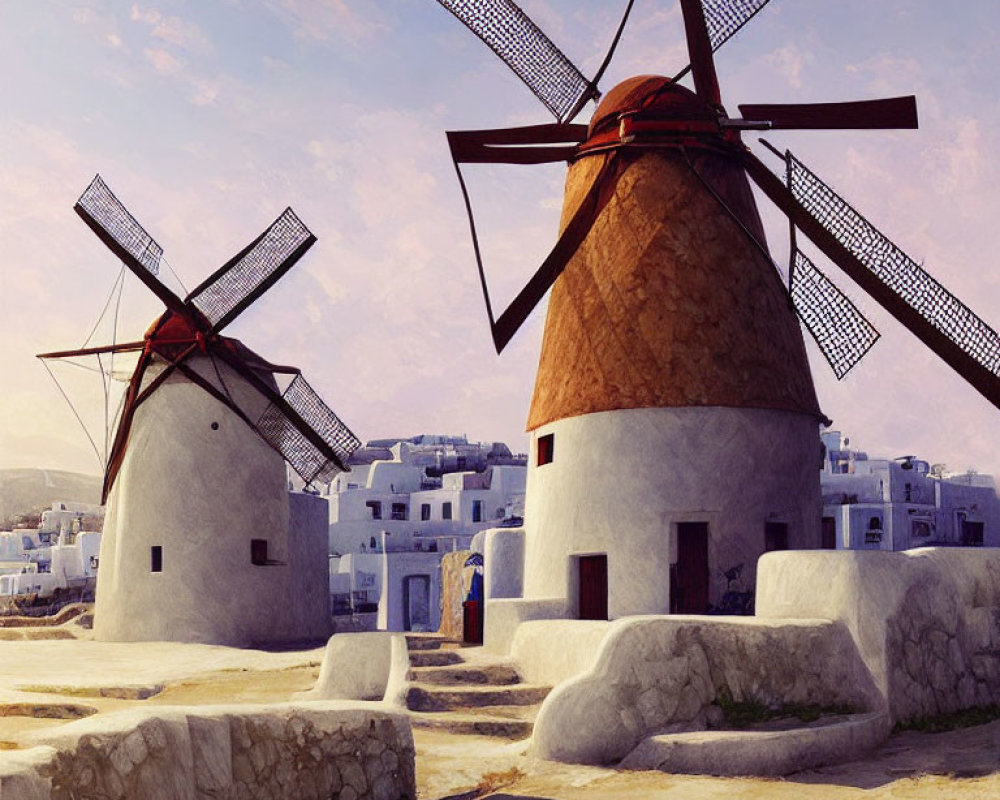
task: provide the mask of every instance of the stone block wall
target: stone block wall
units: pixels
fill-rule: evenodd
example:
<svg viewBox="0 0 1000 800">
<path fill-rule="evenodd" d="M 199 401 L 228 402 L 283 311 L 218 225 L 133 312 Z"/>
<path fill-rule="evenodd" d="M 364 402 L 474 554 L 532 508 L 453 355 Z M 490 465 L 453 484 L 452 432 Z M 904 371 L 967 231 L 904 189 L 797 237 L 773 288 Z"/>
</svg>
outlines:
<svg viewBox="0 0 1000 800">
<path fill-rule="evenodd" d="M 989 548 L 928 548 L 899 552 L 859 551 L 770 553 L 761 559 L 758 575 L 757 615 L 772 618 L 821 617 L 846 623 L 887 704 L 894 723 L 1000 703 L 1000 550 Z"/>
<path fill-rule="evenodd" d="M 355 704 L 318 703 L 293 705 L 187 708 L 160 707 L 154 711 L 136 710 L 97 716 L 69 724 L 37 738 L 39 747 L 0 754 L 0 796 L 23 800 L 122 800 L 175 800 L 338 797 L 342 800 L 413 800 L 415 796 L 414 754 L 412 737 L 406 716 Z"/>
<path fill-rule="evenodd" d="M 646 737 L 657 733 L 703 729 L 721 711 L 712 704 L 723 690 L 737 701 L 754 701 L 767 706 L 798 705 L 822 707 L 847 707 L 858 712 L 884 712 L 884 703 L 844 624 L 821 620 L 765 621 L 738 617 L 651 616 L 627 618 L 610 623 L 592 668 L 556 687 L 539 709 L 532 740 L 533 753 L 543 758 L 578 763 L 611 763 L 624 757 Z M 569 621 L 553 623 L 565 634 Z M 533 623 L 538 634 L 545 623 Z"/>
</svg>

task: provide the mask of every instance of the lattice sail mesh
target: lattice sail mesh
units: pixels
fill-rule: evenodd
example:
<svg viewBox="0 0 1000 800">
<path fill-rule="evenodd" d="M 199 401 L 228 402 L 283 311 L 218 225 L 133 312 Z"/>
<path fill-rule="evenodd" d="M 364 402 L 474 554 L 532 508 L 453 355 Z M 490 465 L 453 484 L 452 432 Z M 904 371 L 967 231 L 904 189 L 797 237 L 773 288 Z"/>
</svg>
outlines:
<svg viewBox="0 0 1000 800">
<path fill-rule="evenodd" d="M 589 82 L 559 49 L 512 0 L 438 0 L 438 2 L 462 22 L 501 58 L 555 116 L 560 122 L 589 88 Z"/>
<path fill-rule="evenodd" d="M 1000 335 L 925 271 L 794 156 L 788 152 L 787 157 L 790 190 L 803 207 L 877 278 L 969 356 L 994 375 L 1000 375 Z"/>
<path fill-rule="evenodd" d="M 214 326 L 236 308 L 260 286 L 282 268 L 295 251 L 313 236 L 290 207 L 273 223 L 247 252 L 209 285 L 197 290 L 188 298 L 206 317 Z"/>
<path fill-rule="evenodd" d="M 737 32 L 770 1 L 768 0 L 702 0 L 712 51 L 716 50 Z"/>
<path fill-rule="evenodd" d="M 327 482 L 340 471 L 340 467 L 305 436 L 277 405 L 272 404 L 265 411 L 257 423 L 258 430 L 267 442 L 278 451 L 307 483 L 314 481 Z M 360 441 L 320 398 L 300 374 L 295 377 L 281 397 L 345 464 L 350 456 L 360 445 Z"/>
<path fill-rule="evenodd" d="M 879 338 L 880 334 L 845 295 L 801 252 L 795 251 L 790 274 L 790 292 L 796 312 L 815 340 L 838 379 L 842 379 L 863 357 Z"/>
<path fill-rule="evenodd" d="M 98 174 L 78 200 L 76 204 L 116 242 L 143 267 L 153 275 L 159 275 L 159 262 L 164 250 L 142 227 L 117 198 Z"/>
</svg>

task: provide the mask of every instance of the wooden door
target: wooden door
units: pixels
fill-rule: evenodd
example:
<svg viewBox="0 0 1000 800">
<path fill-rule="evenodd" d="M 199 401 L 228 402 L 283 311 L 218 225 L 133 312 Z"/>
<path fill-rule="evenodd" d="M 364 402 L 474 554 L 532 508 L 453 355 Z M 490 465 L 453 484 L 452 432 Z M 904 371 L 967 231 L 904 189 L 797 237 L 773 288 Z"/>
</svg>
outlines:
<svg viewBox="0 0 1000 800">
<path fill-rule="evenodd" d="M 607 557 L 604 553 L 599 555 L 580 556 L 578 560 L 579 594 L 579 619 L 608 620 L 608 586 Z"/>
<path fill-rule="evenodd" d="M 672 567 L 670 573 L 670 613 L 687 614 L 702 614 L 708 611 L 709 568 L 708 561 L 708 522 L 684 522 L 677 525 L 677 561 Z"/>
</svg>

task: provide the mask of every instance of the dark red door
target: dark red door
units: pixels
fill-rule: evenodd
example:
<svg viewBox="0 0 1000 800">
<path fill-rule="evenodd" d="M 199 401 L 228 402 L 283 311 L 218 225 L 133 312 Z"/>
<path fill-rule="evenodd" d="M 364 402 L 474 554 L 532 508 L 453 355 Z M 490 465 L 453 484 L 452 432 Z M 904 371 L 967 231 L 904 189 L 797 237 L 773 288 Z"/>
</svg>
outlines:
<svg viewBox="0 0 1000 800">
<path fill-rule="evenodd" d="M 708 596 L 709 573 L 708 556 L 708 522 L 686 522 L 678 524 L 678 560 L 671 568 L 670 605 L 670 613 L 687 614 L 700 614 L 708 612 Z"/>
<path fill-rule="evenodd" d="M 579 557 L 579 619 L 585 619 L 608 620 L 608 589 L 607 556 L 602 554 Z"/>
</svg>

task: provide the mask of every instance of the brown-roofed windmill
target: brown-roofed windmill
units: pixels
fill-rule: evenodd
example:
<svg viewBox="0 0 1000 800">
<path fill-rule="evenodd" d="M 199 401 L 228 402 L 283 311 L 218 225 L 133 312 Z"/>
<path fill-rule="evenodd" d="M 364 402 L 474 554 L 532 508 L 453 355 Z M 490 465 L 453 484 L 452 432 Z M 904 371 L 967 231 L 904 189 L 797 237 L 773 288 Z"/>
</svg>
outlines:
<svg viewBox="0 0 1000 800">
<path fill-rule="evenodd" d="M 556 124 L 447 134 L 468 207 L 469 201 L 459 164 L 569 162 L 560 235 L 548 257 L 504 312 L 494 317 L 470 208 L 473 239 L 494 343 L 500 352 L 551 287 L 551 293 L 528 425 L 536 458 L 529 474 L 525 598 L 567 597 L 571 613 L 591 606 L 579 587 L 596 581 L 607 604 L 597 615 L 703 609 L 719 595 L 707 589 L 708 571 L 755 559 L 768 546 L 819 546 L 816 420 L 822 420 L 797 323 L 796 311 L 840 378 L 863 356 L 879 335 L 854 306 L 794 245 L 796 228 L 878 302 L 996 405 L 1000 406 L 1000 337 L 790 153 L 785 153 L 786 180 L 778 179 L 740 140 L 742 130 L 916 128 L 916 105 L 913 96 L 839 103 L 740 105 L 741 117 L 730 117 L 723 107 L 712 54 L 766 5 L 767 0 L 680 0 L 691 64 L 673 78 L 645 75 L 626 80 L 606 93 L 588 125 L 571 123 L 588 100 L 598 98 L 597 83 L 612 54 L 589 81 L 511 0 L 438 0 L 496 52 L 556 117 Z M 788 216 L 794 236 L 788 290 L 773 266 L 747 176 Z M 601 489 L 601 475 L 631 468 L 653 471 L 656 481 L 638 477 L 617 496 Z M 561 559 L 588 552 L 607 555 L 606 567 L 587 573 L 552 567 Z M 766 478 L 741 490 L 716 486 L 734 461 Z M 633 5 L 629 2 L 610 51 L 614 51 Z M 622 543 L 621 530 L 639 531 L 632 545 Z M 694 92 L 677 83 L 690 71 Z M 621 460 L 615 448 L 641 457 Z"/>
<path fill-rule="evenodd" d="M 299 261 L 317 239 L 289 207 L 264 232 L 182 299 L 158 278 L 162 250 L 97 175 L 74 208 L 96 235 L 166 306 L 142 340 L 40 355 L 44 359 L 138 352 L 105 470 L 104 499 L 107 505 L 98 576 L 95 635 L 106 640 L 178 640 L 236 644 L 325 636 L 329 625 L 326 580 L 327 517 L 325 503 L 289 494 L 285 461 L 307 482 L 326 481 L 342 469 L 360 442 L 306 382 L 298 369 L 269 363 L 222 331 Z M 304 592 L 314 595 L 321 590 L 310 602 L 300 602 Z"/>
</svg>

